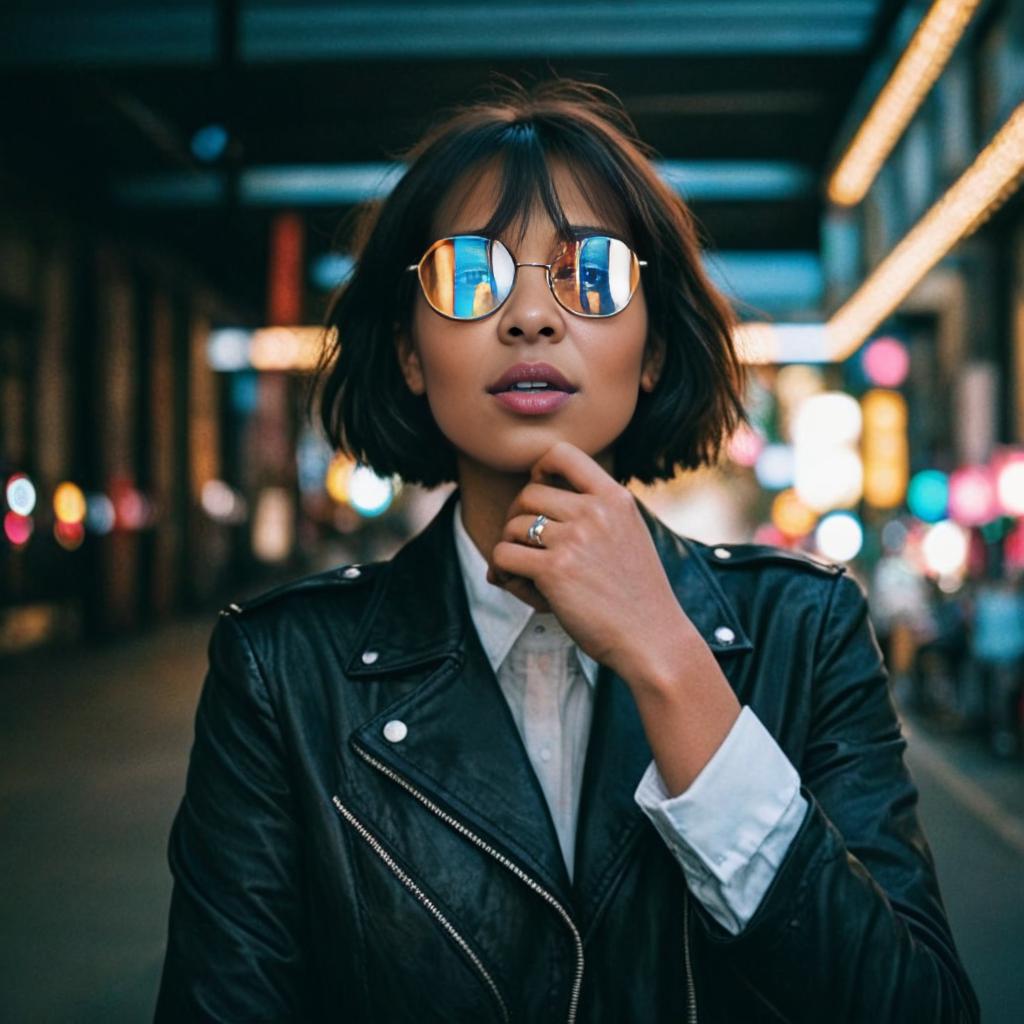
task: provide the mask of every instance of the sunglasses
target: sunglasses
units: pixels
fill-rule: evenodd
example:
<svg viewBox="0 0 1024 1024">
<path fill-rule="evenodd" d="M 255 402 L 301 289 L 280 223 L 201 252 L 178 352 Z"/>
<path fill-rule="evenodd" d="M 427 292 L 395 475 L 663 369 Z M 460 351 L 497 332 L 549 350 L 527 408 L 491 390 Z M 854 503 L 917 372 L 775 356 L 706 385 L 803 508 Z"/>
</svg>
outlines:
<svg viewBox="0 0 1024 1024">
<path fill-rule="evenodd" d="M 613 316 L 627 307 L 639 283 L 640 268 L 647 265 L 620 239 L 602 235 L 591 235 L 564 243 L 553 263 L 517 263 L 506 246 L 498 240 L 476 235 L 460 235 L 436 240 L 417 263 L 407 267 L 406 271 L 416 271 L 426 300 L 437 313 L 452 320 L 467 321 L 481 319 L 495 312 L 511 294 L 519 267 L 544 267 L 552 295 L 563 308 L 576 315 L 595 318 Z"/>
</svg>

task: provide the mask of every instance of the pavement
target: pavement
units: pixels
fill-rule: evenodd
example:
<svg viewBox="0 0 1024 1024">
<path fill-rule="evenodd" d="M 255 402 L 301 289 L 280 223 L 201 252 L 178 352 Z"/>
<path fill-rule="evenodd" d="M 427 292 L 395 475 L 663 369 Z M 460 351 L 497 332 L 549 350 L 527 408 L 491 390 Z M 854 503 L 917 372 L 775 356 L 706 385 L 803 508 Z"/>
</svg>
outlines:
<svg viewBox="0 0 1024 1024">
<path fill-rule="evenodd" d="M 163 955 L 171 884 L 166 862 L 166 839 L 183 790 L 196 704 L 206 666 L 206 645 L 215 615 L 161 627 L 116 643 L 72 651 L 39 652 L 0 664 L 0 835 L 0 1017 L 6 1022 L 102 1024 L 151 1020 Z M 939 733 L 925 722 L 901 711 L 908 746 L 907 761 L 920 793 L 920 810 L 958 947 L 981 999 L 985 1024 L 1020 1024 L 1024 1016 L 1024 762 L 997 762 L 977 739 Z"/>
</svg>

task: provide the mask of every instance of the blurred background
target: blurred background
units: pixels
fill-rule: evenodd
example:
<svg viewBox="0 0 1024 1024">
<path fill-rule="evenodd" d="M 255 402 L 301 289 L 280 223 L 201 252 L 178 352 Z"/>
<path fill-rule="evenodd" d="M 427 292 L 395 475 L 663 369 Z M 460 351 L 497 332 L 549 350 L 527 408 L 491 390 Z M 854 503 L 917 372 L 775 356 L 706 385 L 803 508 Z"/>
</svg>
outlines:
<svg viewBox="0 0 1024 1024">
<path fill-rule="evenodd" d="M 748 403 L 755 428 L 735 436 L 720 467 L 635 492 L 675 530 L 708 542 L 757 540 L 843 563 L 868 589 L 953 930 L 989 1023 L 1024 1021 L 1024 582 L 1024 89 L 1024 2 L 1013 0 L 671 0 L 526 3 L 232 0 L 5 2 L 0 22 L 0 1005 L 5 1022 L 148 1020 L 161 966 L 171 882 L 165 859 L 168 829 L 182 792 L 207 641 L 218 607 L 282 580 L 337 564 L 385 559 L 432 517 L 449 491 L 404 486 L 334 455 L 303 412 L 327 297 L 351 269 L 348 215 L 359 203 L 385 196 L 404 171 L 398 157 L 446 106 L 478 97 L 497 71 L 527 82 L 557 74 L 601 83 L 615 91 L 703 226 L 707 265 L 742 317 L 737 341 L 752 369 Z"/>
</svg>

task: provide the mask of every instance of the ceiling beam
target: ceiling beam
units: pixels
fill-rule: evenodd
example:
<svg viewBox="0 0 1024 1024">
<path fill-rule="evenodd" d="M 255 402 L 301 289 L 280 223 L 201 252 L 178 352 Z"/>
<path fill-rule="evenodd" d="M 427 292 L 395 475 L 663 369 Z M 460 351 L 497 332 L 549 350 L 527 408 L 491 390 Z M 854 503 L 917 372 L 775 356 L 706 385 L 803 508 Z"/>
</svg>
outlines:
<svg viewBox="0 0 1024 1024">
<path fill-rule="evenodd" d="M 844 54 L 860 52 L 870 38 L 880 0 L 643 0 L 623 5 L 570 2 L 477 3 L 284 3 L 240 4 L 237 53 L 240 65 L 300 61 L 327 61 L 384 58 L 519 58 L 766 54 Z M 7 69 L 42 67 L 215 65 L 218 51 L 218 6 L 214 1 L 116 8 L 92 0 L 54 10 L 26 3 L 0 13 L 0 67 Z"/>
<path fill-rule="evenodd" d="M 240 203 L 251 206 L 298 206 L 347 205 L 387 195 L 404 172 L 401 164 L 367 163 L 360 164 L 251 167 L 241 172 L 238 191 Z M 802 165 L 781 161 L 661 161 L 654 161 L 661 176 L 689 201 L 737 200 L 742 201 L 773 201 L 813 197 L 817 185 L 813 173 Z M 225 178 L 217 171 L 139 176 L 123 179 L 112 184 L 112 199 L 121 206 L 212 206 L 224 199 Z"/>
</svg>

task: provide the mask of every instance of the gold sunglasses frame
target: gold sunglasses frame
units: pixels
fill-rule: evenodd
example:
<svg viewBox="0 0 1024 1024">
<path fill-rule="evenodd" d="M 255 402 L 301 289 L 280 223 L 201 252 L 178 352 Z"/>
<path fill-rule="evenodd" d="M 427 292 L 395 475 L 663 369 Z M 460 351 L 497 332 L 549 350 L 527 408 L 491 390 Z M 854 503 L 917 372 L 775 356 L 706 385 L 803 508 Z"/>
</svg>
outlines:
<svg viewBox="0 0 1024 1024">
<path fill-rule="evenodd" d="M 457 322 L 472 322 L 484 319 L 492 315 L 502 307 L 511 295 L 515 287 L 520 267 L 541 267 L 545 269 L 548 287 L 559 306 L 575 316 L 592 319 L 606 319 L 620 314 L 628 307 L 638 288 L 633 288 L 623 306 L 611 313 L 586 313 L 571 309 L 563 303 L 555 290 L 551 272 L 554 262 L 550 263 L 517 262 L 511 250 L 498 239 L 494 239 L 479 235 L 456 235 L 441 238 L 432 243 L 417 263 L 409 265 L 405 268 L 406 272 L 416 271 L 421 290 L 432 310 L 442 317 Z M 437 247 L 458 238 L 471 238 L 501 245 L 508 252 L 513 264 L 513 278 L 507 294 L 494 308 L 479 316 L 469 317 L 453 316 L 437 308 L 431 300 L 423 280 L 421 269 L 424 263 Z M 583 242 L 591 238 L 608 238 L 618 241 L 626 247 L 639 268 L 647 267 L 647 261 L 641 260 L 625 241 L 612 235 L 594 234 L 584 236 L 574 241 Z"/>
</svg>

